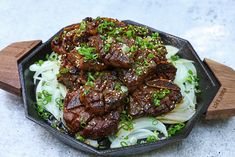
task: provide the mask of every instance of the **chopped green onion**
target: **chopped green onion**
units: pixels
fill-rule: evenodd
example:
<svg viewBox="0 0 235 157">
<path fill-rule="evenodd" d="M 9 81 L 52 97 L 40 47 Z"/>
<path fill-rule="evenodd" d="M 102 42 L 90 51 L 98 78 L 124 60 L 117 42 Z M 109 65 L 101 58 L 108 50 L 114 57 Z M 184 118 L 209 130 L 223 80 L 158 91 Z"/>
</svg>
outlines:
<svg viewBox="0 0 235 157">
<path fill-rule="evenodd" d="M 137 51 L 137 47 L 133 45 L 133 46 L 130 47 L 130 52 L 134 52 Z"/>
<path fill-rule="evenodd" d="M 141 67 L 137 67 L 135 71 L 135 74 L 139 76 L 140 74 L 141 76 L 143 72 L 141 68 Z"/>
<path fill-rule="evenodd" d="M 80 140 L 78 141 L 84 142 L 85 140 L 85 138 L 83 137 L 78 133 L 75 134 L 75 139 Z"/>
<path fill-rule="evenodd" d="M 44 62 L 43 60 L 42 60 L 40 60 L 35 63 L 41 66 Z"/>
<path fill-rule="evenodd" d="M 157 138 L 155 136 L 151 135 L 147 137 L 146 142 L 148 143 L 157 141 Z"/>
<path fill-rule="evenodd" d="M 170 57 L 172 61 L 177 61 L 180 57 L 177 55 L 173 55 Z"/>
<path fill-rule="evenodd" d="M 120 143 L 122 147 L 124 147 L 128 146 L 127 142 L 123 141 L 120 142 Z"/>
<path fill-rule="evenodd" d="M 63 100 L 62 98 L 57 98 L 56 99 L 55 98 L 56 104 L 59 109 L 59 110 L 63 110 L 64 107 Z"/>
<path fill-rule="evenodd" d="M 171 137 L 171 136 L 176 134 L 177 133 L 185 127 L 185 124 L 183 123 L 179 123 L 177 124 L 172 125 L 168 128 L 167 132 L 168 130 L 168 136 Z"/>
<path fill-rule="evenodd" d="M 155 56 L 153 53 L 149 53 L 147 57 L 150 59 L 154 58 Z"/>
<path fill-rule="evenodd" d="M 69 72 L 69 69 L 65 67 L 62 67 L 59 71 L 60 74 L 65 74 Z"/>
<path fill-rule="evenodd" d="M 94 53 L 96 49 L 92 47 L 88 47 L 84 46 L 86 47 L 78 47 L 75 49 L 79 52 L 78 53 L 84 56 L 85 60 L 95 60 L 99 57 L 98 56 L 96 53 Z"/>
<path fill-rule="evenodd" d="M 157 39 L 159 37 L 159 33 L 157 32 L 155 32 L 151 34 L 151 36 L 153 39 Z"/>
</svg>

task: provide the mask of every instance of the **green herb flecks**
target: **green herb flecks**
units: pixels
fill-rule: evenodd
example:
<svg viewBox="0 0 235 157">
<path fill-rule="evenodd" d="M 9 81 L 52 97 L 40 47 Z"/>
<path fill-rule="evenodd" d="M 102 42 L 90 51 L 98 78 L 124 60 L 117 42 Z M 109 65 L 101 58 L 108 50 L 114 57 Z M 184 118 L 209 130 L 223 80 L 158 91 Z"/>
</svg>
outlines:
<svg viewBox="0 0 235 157">
<path fill-rule="evenodd" d="M 132 130 L 133 128 L 132 116 L 128 115 L 126 111 L 122 111 L 121 115 L 121 119 L 120 124 L 122 129 L 127 130 Z"/>
<path fill-rule="evenodd" d="M 56 100 L 55 98 L 56 104 L 60 111 L 61 110 L 62 111 L 64 107 L 63 99 L 61 98 L 56 98 Z"/>
<path fill-rule="evenodd" d="M 157 39 L 159 37 L 159 33 L 157 32 L 155 32 L 151 34 L 151 36 L 153 39 Z"/>
<path fill-rule="evenodd" d="M 152 135 L 151 135 L 147 137 L 146 141 L 147 143 L 154 142 L 158 140 L 156 136 Z"/>
<path fill-rule="evenodd" d="M 135 70 L 135 74 L 139 76 L 142 75 L 143 71 L 142 67 L 137 67 Z"/>
<path fill-rule="evenodd" d="M 89 47 L 86 46 L 82 47 L 77 47 L 76 49 L 80 55 L 81 53 L 82 57 L 83 55 L 86 61 L 89 60 L 95 60 L 99 57 L 98 56 L 95 52 L 96 49 L 92 47 Z"/>
<path fill-rule="evenodd" d="M 180 57 L 177 55 L 173 55 L 170 57 L 171 61 L 177 61 Z"/>
<path fill-rule="evenodd" d="M 69 69 L 65 67 L 62 67 L 59 71 L 60 74 L 65 74 L 69 72 Z"/>
<path fill-rule="evenodd" d="M 43 60 L 40 60 L 34 63 L 38 64 L 37 65 L 41 66 L 44 62 Z"/>
<path fill-rule="evenodd" d="M 159 91 L 153 92 L 152 97 L 152 101 L 154 106 L 160 106 L 160 103 L 161 99 L 165 98 L 166 95 L 170 93 L 170 90 L 168 89 L 163 89 L 165 90 L 161 90 Z"/>
<path fill-rule="evenodd" d="M 92 76 L 91 72 L 88 72 L 87 81 L 85 85 L 93 87 L 94 86 L 94 82 L 92 82 L 96 79 Z"/>
<path fill-rule="evenodd" d="M 52 93 L 51 95 L 48 91 L 44 90 L 42 92 L 38 92 L 37 95 L 37 103 L 36 107 L 39 114 L 39 116 L 40 116 L 44 119 L 48 119 L 51 114 L 49 112 L 45 111 L 45 107 L 48 103 L 52 101 Z"/>
<path fill-rule="evenodd" d="M 156 56 L 152 53 L 149 53 L 147 57 L 150 59 L 152 59 Z"/>
<path fill-rule="evenodd" d="M 111 45 L 112 44 L 108 43 L 104 45 L 104 51 L 105 53 L 109 52 Z"/>
<path fill-rule="evenodd" d="M 84 142 L 85 140 L 85 138 L 83 137 L 78 133 L 75 134 L 75 139 L 79 141 Z"/>
<path fill-rule="evenodd" d="M 168 131 L 168 137 L 170 137 L 174 135 L 184 128 L 185 126 L 185 124 L 183 123 L 177 123 L 179 124 L 174 124 L 169 127 L 167 131 Z"/>
<path fill-rule="evenodd" d="M 195 91 L 196 93 L 200 93 L 201 91 L 199 88 L 199 78 L 194 74 L 192 70 L 188 70 L 188 77 L 186 78 L 186 82 L 188 82 L 190 84 L 194 85 L 195 89 Z"/>
<path fill-rule="evenodd" d="M 103 21 L 103 23 L 99 24 L 98 28 L 98 32 L 101 33 L 105 32 L 103 31 L 107 29 L 108 30 L 112 30 L 113 28 L 112 27 L 116 25 L 112 22 L 107 21 Z"/>
<path fill-rule="evenodd" d="M 121 141 L 120 144 L 123 148 L 124 147 L 128 146 L 127 142 L 123 141 Z"/>
</svg>

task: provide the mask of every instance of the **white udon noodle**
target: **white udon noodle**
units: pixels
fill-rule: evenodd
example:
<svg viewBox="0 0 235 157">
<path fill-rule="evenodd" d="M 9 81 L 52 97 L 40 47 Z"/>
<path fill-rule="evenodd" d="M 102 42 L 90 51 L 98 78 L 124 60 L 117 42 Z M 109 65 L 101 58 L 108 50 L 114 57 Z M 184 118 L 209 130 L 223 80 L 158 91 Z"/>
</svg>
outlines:
<svg viewBox="0 0 235 157">
<path fill-rule="evenodd" d="M 166 48 L 168 53 L 166 56 L 169 62 L 171 62 L 177 69 L 176 76 L 174 82 L 176 84 L 181 88 L 181 93 L 183 96 L 182 102 L 176 105 L 175 109 L 167 113 L 157 117 L 144 117 L 133 120 L 133 130 L 125 130 L 120 127 L 119 132 L 114 136 L 109 136 L 111 143 L 111 148 L 115 148 L 122 147 L 121 142 L 125 140 L 125 144 L 129 145 L 133 145 L 137 143 L 137 140 L 146 138 L 149 136 L 153 136 L 159 139 L 159 138 L 155 131 L 161 132 L 164 136 L 159 140 L 164 139 L 169 136 L 168 135 L 166 127 L 164 124 L 173 124 L 185 122 L 189 120 L 195 113 L 196 96 L 195 93 L 195 85 L 193 84 L 187 83 L 186 79 L 188 76 L 188 71 L 191 70 L 196 77 L 197 73 L 192 61 L 184 59 L 179 59 L 173 62 L 170 58 L 178 52 L 178 48 L 166 44 Z M 37 80 L 39 81 L 36 88 L 36 99 L 37 97 L 37 93 L 45 90 L 52 94 L 52 101 L 45 105 L 45 109 L 53 115 L 58 120 L 63 122 L 63 111 L 59 110 L 58 106 L 56 104 L 56 98 L 65 98 L 67 91 L 64 85 L 60 84 L 57 80 L 57 76 L 55 76 L 59 73 L 60 63 L 60 56 L 58 60 L 50 60 L 44 61 L 41 65 L 37 64 L 30 65 L 30 70 L 35 72 L 33 77 L 35 85 Z M 95 147 L 98 147 L 98 144 L 96 140 L 86 139 L 85 143 L 89 144 Z M 46 84 L 42 85 L 43 80 Z M 56 55 L 54 52 L 50 55 Z"/>
</svg>

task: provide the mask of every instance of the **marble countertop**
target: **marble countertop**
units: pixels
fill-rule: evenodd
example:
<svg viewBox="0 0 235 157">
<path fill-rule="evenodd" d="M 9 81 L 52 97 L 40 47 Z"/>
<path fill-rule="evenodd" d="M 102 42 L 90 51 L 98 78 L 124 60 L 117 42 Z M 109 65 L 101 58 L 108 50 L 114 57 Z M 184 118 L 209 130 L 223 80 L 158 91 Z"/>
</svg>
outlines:
<svg viewBox="0 0 235 157">
<path fill-rule="evenodd" d="M 186 39 L 190 41 L 200 57 L 202 59 L 206 57 L 227 65 L 235 69 L 235 64 L 234 60 L 235 56 L 235 12 L 234 8 L 235 4 L 235 0 L 208 0 L 204 1 L 194 0 L 180 0 L 176 1 L 170 0 L 137 0 L 133 1 L 129 0 L 124 1 L 114 0 L 101 0 L 97 1 L 93 0 L 72 0 L 68 1 L 50 0 L 52 1 L 44 0 L 39 1 L 29 0 L 20 1 L 14 0 L 0 0 L 0 50 L 12 42 L 18 41 L 40 39 L 45 41 L 60 29 L 65 26 L 80 21 L 85 17 L 89 16 L 93 17 L 100 16 L 112 17 L 124 20 L 128 19 L 139 22 Z M 90 156 L 87 154 L 76 150 L 67 146 L 59 141 L 43 128 L 24 117 L 24 110 L 21 98 L 0 90 L 0 157 L 40 157 L 44 156 L 65 157 Z M 230 157 L 235 156 L 235 117 L 224 120 L 218 120 L 210 121 L 200 120 L 196 125 L 188 138 L 182 141 L 154 151 L 139 156 L 178 157 Z"/>
</svg>

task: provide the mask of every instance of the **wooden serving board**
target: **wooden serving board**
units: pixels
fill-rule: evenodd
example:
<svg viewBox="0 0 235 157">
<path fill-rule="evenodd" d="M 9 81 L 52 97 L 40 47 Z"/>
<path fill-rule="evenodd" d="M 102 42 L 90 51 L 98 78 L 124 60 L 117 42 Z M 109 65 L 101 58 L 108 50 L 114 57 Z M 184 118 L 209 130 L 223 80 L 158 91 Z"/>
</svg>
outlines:
<svg viewBox="0 0 235 157">
<path fill-rule="evenodd" d="M 204 63 L 208 65 L 208 66 L 220 82 L 221 86 L 218 92 L 212 101 L 205 115 L 205 119 L 209 120 L 210 119 L 217 119 L 226 118 L 231 116 L 235 116 L 235 71 L 231 68 L 219 63 L 209 59 L 204 59 Z M 0 88 L 16 95 L 21 96 L 21 87 L 19 78 L 18 67 L 18 62 L 27 54 L 33 49 L 40 45 L 43 42 L 40 40 L 35 40 L 31 41 L 17 42 L 11 44 L 0 51 Z"/>
</svg>

